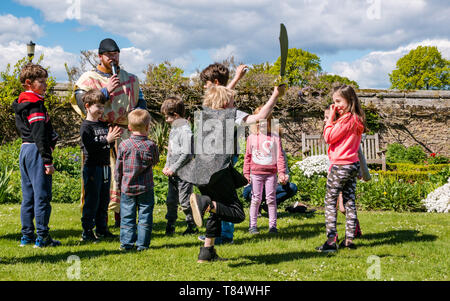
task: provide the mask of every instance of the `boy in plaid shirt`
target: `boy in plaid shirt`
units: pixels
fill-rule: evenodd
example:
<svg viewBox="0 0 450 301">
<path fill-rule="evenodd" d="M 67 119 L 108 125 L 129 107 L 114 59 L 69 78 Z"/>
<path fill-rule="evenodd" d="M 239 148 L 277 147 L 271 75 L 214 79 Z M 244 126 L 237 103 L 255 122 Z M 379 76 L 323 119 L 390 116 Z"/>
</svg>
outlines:
<svg viewBox="0 0 450 301">
<path fill-rule="evenodd" d="M 121 198 L 120 209 L 121 219 L 120 234 L 121 250 L 130 250 L 134 248 L 135 243 L 139 252 L 148 249 L 150 244 L 153 221 L 154 195 L 153 173 L 152 169 L 159 161 L 159 154 L 156 144 L 148 138 L 150 122 L 150 115 L 147 110 L 140 109 L 136 109 L 128 114 L 128 127 L 131 133 L 131 137 L 123 141 L 119 146 L 118 150 L 115 174 L 115 180 L 121 192 Z M 139 212 L 138 215 L 138 225 L 136 225 L 136 212 L 137 208 Z"/>
</svg>

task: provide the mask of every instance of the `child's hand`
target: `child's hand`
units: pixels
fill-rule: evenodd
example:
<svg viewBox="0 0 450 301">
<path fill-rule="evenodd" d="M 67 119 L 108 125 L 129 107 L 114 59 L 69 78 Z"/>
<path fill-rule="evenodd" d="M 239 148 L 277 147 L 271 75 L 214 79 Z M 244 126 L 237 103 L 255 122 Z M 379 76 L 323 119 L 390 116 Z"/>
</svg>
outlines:
<svg viewBox="0 0 450 301">
<path fill-rule="evenodd" d="M 285 185 L 287 182 L 288 177 L 287 179 L 286 176 L 287 175 L 281 174 L 278 176 L 278 182 L 283 185 Z"/>
<path fill-rule="evenodd" d="M 275 86 L 274 89 L 273 95 L 276 97 L 281 97 L 285 94 L 285 90 L 286 86 L 284 85 L 280 85 L 282 86 Z"/>
<path fill-rule="evenodd" d="M 120 82 L 118 76 L 116 75 L 114 75 L 109 78 L 106 86 L 108 93 L 111 93 L 120 86 Z"/>
<path fill-rule="evenodd" d="M 251 183 L 251 179 L 250 175 L 244 175 L 244 176 L 247 180 L 250 185 Z"/>
<path fill-rule="evenodd" d="M 110 127 L 108 133 L 107 137 L 106 138 L 107 142 L 110 143 L 114 142 L 116 140 L 121 137 L 122 131 L 122 129 L 118 126 L 113 127 L 115 128 Z"/>
<path fill-rule="evenodd" d="M 244 76 L 248 69 L 248 66 L 246 65 L 239 65 L 236 69 L 236 73 L 235 77 L 239 80 Z"/>
<path fill-rule="evenodd" d="M 54 166 L 52 165 L 53 166 L 45 167 L 45 173 L 46 175 L 50 175 L 54 174 L 55 170 Z"/>
<path fill-rule="evenodd" d="M 174 174 L 175 173 L 168 168 L 166 167 L 162 169 L 164 170 L 162 171 L 164 175 L 169 176 L 173 176 Z"/>
</svg>

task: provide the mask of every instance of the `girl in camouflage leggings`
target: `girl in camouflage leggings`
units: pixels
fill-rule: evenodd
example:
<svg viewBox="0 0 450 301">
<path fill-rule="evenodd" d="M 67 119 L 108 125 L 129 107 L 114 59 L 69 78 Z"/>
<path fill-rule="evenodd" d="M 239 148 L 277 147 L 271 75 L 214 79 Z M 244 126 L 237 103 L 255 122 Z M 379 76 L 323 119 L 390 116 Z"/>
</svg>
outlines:
<svg viewBox="0 0 450 301">
<path fill-rule="evenodd" d="M 333 94 L 333 103 L 330 107 L 330 114 L 325 126 L 323 135 L 326 143 L 329 144 L 328 155 L 331 163 L 330 170 L 327 181 L 327 191 L 325 199 L 325 211 L 326 227 L 328 240 L 321 246 L 316 249 L 320 252 L 333 252 L 337 251 L 337 233 L 336 226 L 337 212 L 336 205 L 340 191 L 342 194 L 346 212 L 346 239 L 342 241 L 340 248 L 348 247 L 352 249 L 356 248 L 353 241 L 356 225 L 357 216 L 355 202 L 356 180 L 360 167 L 358 155 L 358 151 L 361 141 L 361 136 L 365 129 L 365 117 L 359 101 L 354 90 L 351 86 L 343 85 L 334 89 Z M 337 113 L 340 117 L 334 122 Z"/>
</svg>

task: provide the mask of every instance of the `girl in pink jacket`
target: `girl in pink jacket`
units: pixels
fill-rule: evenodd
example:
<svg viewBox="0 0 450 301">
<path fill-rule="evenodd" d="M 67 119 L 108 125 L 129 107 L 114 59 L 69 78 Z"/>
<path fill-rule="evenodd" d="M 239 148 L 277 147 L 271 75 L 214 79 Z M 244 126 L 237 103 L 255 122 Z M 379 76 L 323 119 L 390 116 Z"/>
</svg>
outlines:
<svg viewBox="0 0 450 301">
<path fill-rule="evenodd" d="M 265 190 L 266 200 L 268 208 L 269 220 L 269 233 L 277 233 L 277 207 L 276 200 L 277 172 L 278 174 L 278 181 L 284 185 L 287 181 L 285 172 L 286 170 L 286 163 L 282 151 L 281 140 L 279 136 L 271 132 L 271 122 L 272 116 L 267 116 L 267 123 L 262 124 L 258 123 L 253 131 L 254 133 L 250 134 L 247 140 L 246 152 L 244 160 L 244 166 L 243 171 L 244 175 L 252 186 L 252 196 L 249 215 L 250 221 L 249 233 L 254 234 L 258 234 L 257 225 L 257 218 L 261 202 L 264 188 Z M 257 108 L 253 114 L 259 113 L 260 108 Z"/>
<path fill-rule="evenodd" d="M 356 247 L 353 243 L 355 233 L 357 217 L 355 201 L 356 187 L 356 178 L 360 169 L 360 164 L 358 154 L 362 134 L 365 130 L 365 116 L 358 98 L 354 90 L 351 86 L 344 85 L 334 88 L 333 95 L 333 103 L 330 107 L 330 113 L 324 129 L 323 135 L 326 143 L 329 144 L 328 153 L 331 164 L 329 173 L 327 179 L 327 192 L 325 198 L 325 210 L 326 228 L 328 240 L 321 246 L 315 249 L 320 252 L 335 252 L 338 248 L 337 230 L 336 229 L 337 211 L 336 206 L 339 194 L 342 193 L 343 201 L 346 208 L 346 237 L 338 247 L 344 248 L 355 249 Z M 335 121 L 337 113 L 340 117 Z"/>
</svg>

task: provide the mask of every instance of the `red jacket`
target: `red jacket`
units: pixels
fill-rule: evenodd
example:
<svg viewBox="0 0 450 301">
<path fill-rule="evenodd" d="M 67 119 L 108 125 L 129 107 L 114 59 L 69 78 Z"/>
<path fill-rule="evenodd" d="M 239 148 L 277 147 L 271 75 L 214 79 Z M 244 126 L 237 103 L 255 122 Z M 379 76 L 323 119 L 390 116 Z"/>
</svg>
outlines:
<svg viewBox="0 0 450 301">
<path fill-rule="evenodd" d="M 335 122 L 327 121 L 323 134 L 326 143 L 329 144 L 328 154 L 331 164 L 345 165 L 354 163 L 359 161 L 358 155 L 358 151 L 361 141 L 361 137 L 364 130 L 364 126 L 358 117 L 348 112 L 342 116 Z"/>
</svg>

